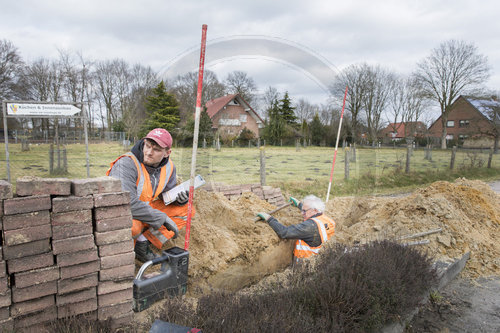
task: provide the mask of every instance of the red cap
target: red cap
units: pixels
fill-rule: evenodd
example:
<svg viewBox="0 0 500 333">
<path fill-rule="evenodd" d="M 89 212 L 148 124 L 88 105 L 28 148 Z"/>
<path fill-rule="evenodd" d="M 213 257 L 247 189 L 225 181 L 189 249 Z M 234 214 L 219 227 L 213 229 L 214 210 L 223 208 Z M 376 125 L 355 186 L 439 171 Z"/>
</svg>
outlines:
<svg viewBox="0 0 500 333">
<path fill-rule="evenodd" d="M 145 138 L 147 138 L 155 141 L 160 147 L 164 148 L 166 147 L 170 148 L 172 144 L 172 138 L 169 132 L 166 130 L 162 128 L 157 128 L 150 131 Z"/>
</svg>

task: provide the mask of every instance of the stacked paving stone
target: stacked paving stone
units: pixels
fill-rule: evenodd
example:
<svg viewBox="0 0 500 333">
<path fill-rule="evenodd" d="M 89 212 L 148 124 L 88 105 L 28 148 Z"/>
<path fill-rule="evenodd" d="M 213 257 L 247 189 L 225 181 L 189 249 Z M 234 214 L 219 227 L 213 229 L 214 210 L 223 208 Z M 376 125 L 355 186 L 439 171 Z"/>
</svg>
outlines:
<svg viewBox="0 0 500 333">
<path fill-rule="evenodd" d="M 129 206 L 130 196 L 128 192 L 114 192 L 94 195 L 95 219 L 95 236 L 101 260 L 99 276 L 98 295 L 98 320 L 105 320 L 112 317 L 117 325 L 131 321 L 133 316 L 131 305 L 133 294 L 133 279 L 135 271 L 135 261 L 134 245 L 131 236 L 132 217 Z"/>
<path fill-rule="evenodd" d="M 241 196 L 244 192 L 251 192 L 258 196 L 260 199 L 265 200 L 274 205 L 279 206 L 283 205 L 286 203 L 280 188 L 274 188 L 270 186 L 262 186 L 259 184 L 228 185 L 222 183 L 211 183 L 206 185 L 201 189 L 211 192 L 220 192 L 224 194 L 229 200 L 234 200 Z"/>
<path fill-rule="evenodd" d="M 128 192 L 123 192 L 119 180 L 109 177 L 79 180 L 57 179 L 45 179 L 27 177 L 18 179 L 16 189 L 17 197 L 13 197 L 10 184 L 0 180 L 2 246 L 0 268 L 0 330 L 36 331 L 49 321 L 75 315 L 85 314 L 91 318 L 102 320 L 112 317 L 115 328 L 130 323 L 132 318 L 132 283 L 135 269 L 134 262 L 133 241 L 130 236 L 131 218 Z M 113 245 L 118 248 L 111 251 Z"/>
</svg>

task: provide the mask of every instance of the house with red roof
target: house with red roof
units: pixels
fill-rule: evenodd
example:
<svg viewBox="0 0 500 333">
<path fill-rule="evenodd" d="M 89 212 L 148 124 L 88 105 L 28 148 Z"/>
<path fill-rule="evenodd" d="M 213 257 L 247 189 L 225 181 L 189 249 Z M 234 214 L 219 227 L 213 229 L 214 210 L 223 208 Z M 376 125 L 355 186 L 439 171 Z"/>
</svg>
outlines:
<svg viewBox="0 0 500 333">
<path fill-rule="evenodd" d="M 385 128 L 381 130 L 380 135 L 382 139 L 394 141 L 398 141 L 410 137 L 416 138 L 424 136 L 427 128 L 423 122 L 399 122 L 397 123 L 391 123 Z"/>
<path fill-rule="evenodd" d="M 451 105 L 446 124 L 446 139 L 456 141 L 463 143 L 464 147 L 492 147 L 495 141 L 498 142 L 498 138 L 500 129 L 500 103 L 494 98 L 480 98 L 464 96 L 459 96 Z M 435 139 L 436 143 L 440 140 L 443 127 L 441 115 L 429 128 L 429 136 Z"/>
<path fill-rule="evenodd" d="M 212 127 L 222 135 L 225 136 L 238 136 L 244 128 L 246 128 L 254 133 L 256 138 L 260 136 L 260 129 L 264 127 L 264 122 L 254 109 L 238 94 L 231 94 L 214 99 L 209 101 L 205 104 L 207 112 L 212 121 Z"/>
</svg>

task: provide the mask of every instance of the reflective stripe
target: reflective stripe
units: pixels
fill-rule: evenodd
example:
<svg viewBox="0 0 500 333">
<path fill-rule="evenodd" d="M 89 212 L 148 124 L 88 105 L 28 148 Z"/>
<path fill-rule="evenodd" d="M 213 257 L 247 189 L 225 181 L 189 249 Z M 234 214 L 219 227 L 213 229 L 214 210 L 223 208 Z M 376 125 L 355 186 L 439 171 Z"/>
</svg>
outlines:
<svg viewBox="0 0 500 333">
<path fill-rule="evenodd" d="M 319 248 L 312 248 L 306 245 L 303 245 L 297 244 L 296 247 L 297 250 L 310 251 L 316 253 L 316 254 L 319 253 Z"/>
<path fill-rule="evenodd" d="M 149 228 L 150 231 L 152 235 L 158 239 L 162 244 L 169 240 L 159 231 L 155 229 L 151 228 Z"/>
<path fill-rule="evenodd" d="M 328 238 L 327 234 L 326 229 L 323 222 L 316 218 L 312 218 L 313 221 L 315 221 L 318 227 L 319 232 L 321 237 L 322 243 L 329 239 Z"/>
</svg>

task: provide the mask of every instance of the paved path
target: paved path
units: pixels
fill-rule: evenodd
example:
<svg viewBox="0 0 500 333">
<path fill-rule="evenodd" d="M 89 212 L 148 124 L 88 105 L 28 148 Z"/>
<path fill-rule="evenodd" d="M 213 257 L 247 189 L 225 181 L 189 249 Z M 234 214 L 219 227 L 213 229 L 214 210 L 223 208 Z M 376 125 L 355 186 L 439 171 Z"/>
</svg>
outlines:
<svg viewBox="0 0 500 333">
<path fill-rule="evenodd" d="M 500 193 L 500 179 L 499 181 L 495 181 L 490 183 L 489 184 L 493 190 L 497 193 Z"/>
<path fill-rule="evenodd" d="M 482 277 L 472 281 L 459 277 L 452 281 L 441 292 L 442 299 L 436 302 L 430 302 L 421 308 L 420 311 L 406 329 L 407 333 L 427 332 L 474 333 L 478 332 L 485 333 L 496 333 L 500 332 L 500 276 L 493 276 L 486 278 Z M 488 183 L 496 193 L 500 193 L 500 180 Z"/>
</svg>

